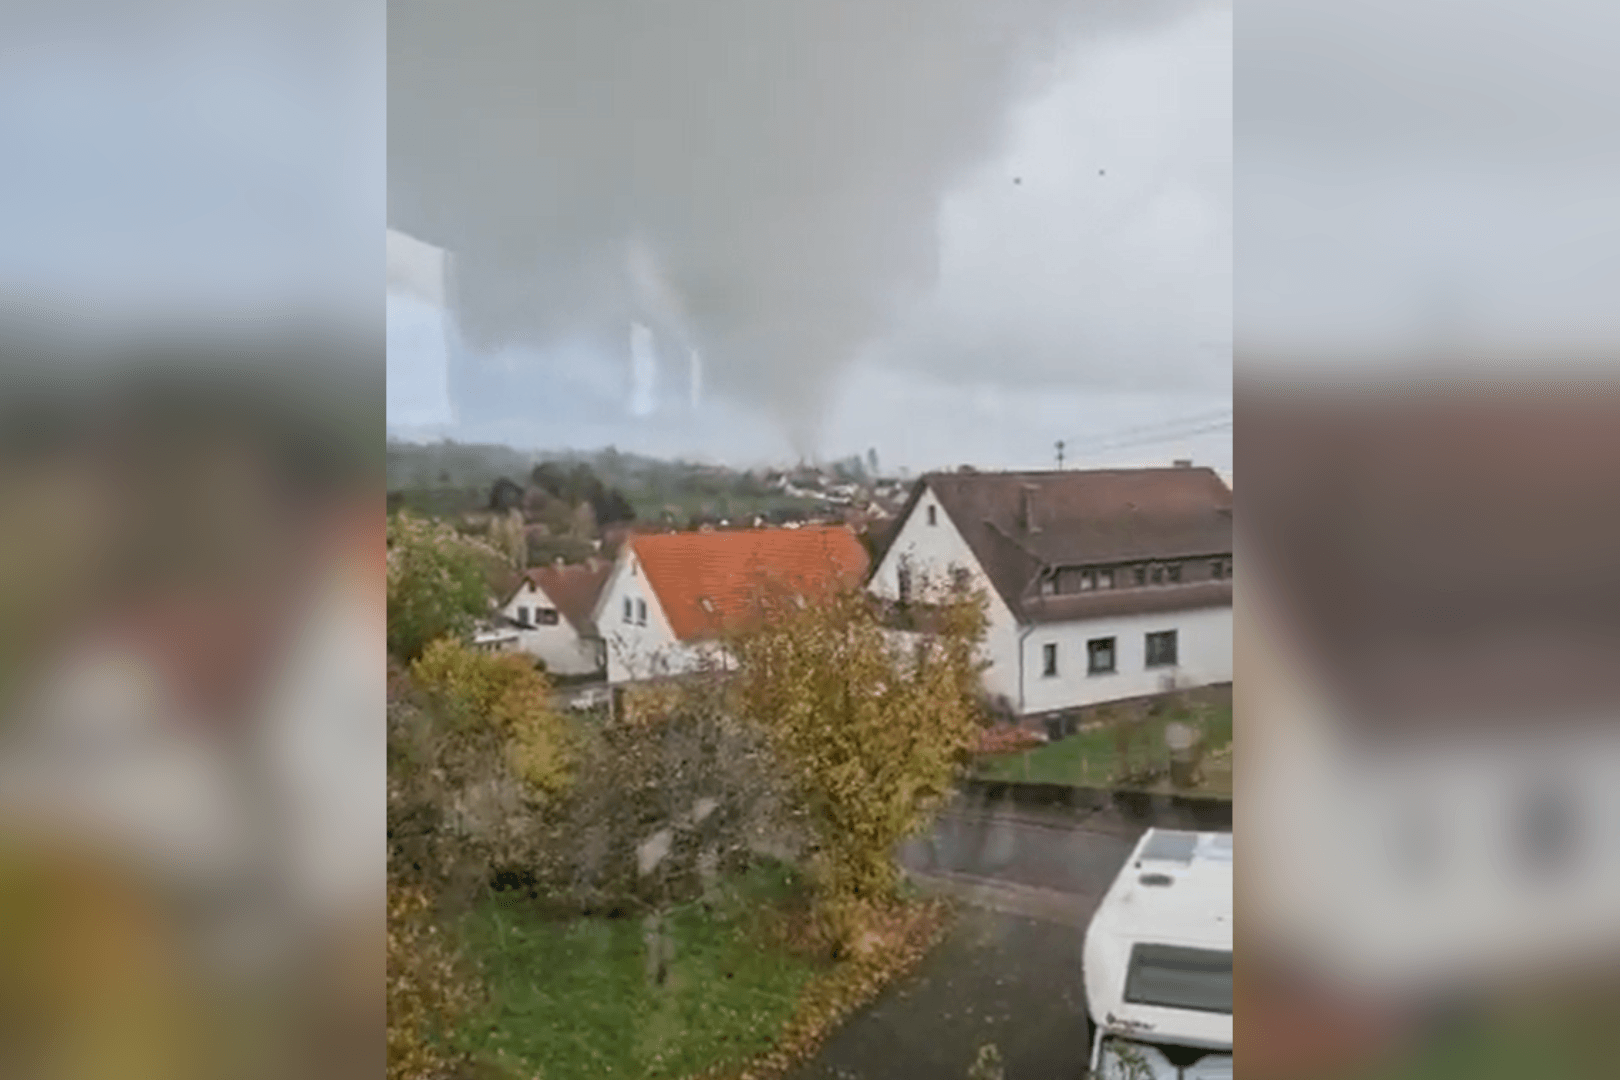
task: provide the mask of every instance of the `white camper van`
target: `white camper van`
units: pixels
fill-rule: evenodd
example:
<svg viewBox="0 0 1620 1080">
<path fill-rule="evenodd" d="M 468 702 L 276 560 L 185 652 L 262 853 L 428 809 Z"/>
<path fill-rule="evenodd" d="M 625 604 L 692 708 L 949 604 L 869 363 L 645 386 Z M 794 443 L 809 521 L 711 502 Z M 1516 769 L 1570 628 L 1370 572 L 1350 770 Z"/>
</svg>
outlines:
<svg viewBox="0 0 1620 1080">
<path fill-rule="evenodd" d="M 1091 1075 L 1100 1080 L 1228 1080 L 1233 1076 L 1233 927 L 1233 850 L 1231 833 L 1200 833 L 1149 829 L 1102 900 L 1085 934 L 1083 968 L 1091 1031 Z"/>
</svg>

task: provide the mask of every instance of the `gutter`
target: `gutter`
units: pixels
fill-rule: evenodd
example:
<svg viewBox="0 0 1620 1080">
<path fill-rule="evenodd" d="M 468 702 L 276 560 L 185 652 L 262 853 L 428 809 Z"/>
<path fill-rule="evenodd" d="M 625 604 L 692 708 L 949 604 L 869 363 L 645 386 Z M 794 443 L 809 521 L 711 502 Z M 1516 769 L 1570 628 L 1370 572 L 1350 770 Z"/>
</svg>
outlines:
<svg viewBox="0 0 1620 1080">
<path fill-rule="evenodd" d="M 1020 628 L 1018 635 L 1018 669 L 1019 673 L 1018 684 L 1018 711 L 1020 722 L 1024 719 L 1026 705 L 1025 696 L 1025 645 L 1027 638 L 1035 628 L 1035 623 L 1024 623 Z"/>
</svg>

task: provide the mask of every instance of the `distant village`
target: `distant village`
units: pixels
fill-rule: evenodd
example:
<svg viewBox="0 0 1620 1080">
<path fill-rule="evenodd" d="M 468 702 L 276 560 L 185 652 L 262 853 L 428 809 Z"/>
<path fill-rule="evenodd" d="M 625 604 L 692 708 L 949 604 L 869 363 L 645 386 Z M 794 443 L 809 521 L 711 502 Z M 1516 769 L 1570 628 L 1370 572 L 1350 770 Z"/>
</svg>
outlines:
<svg viewBox="0 0 1620 1080">
<path fill-rule="evenodd" d="M 1077 709 L 1232 682 L 1233 513 L 1231 484 L 1217 472 L 1185 460 L 1150 468 L 1000 472 L 964 467 L 910 479 L 877 476 L 876 454 L 831 465 L 740 472 L 715 466 L 651 462 L 608 453 L 604 458 L 540 461 L 522 474 L 511 461 L 483 463 L 507 469 L 483 487 L 460 484 L 447 467 L 426 487 L 391 492 L 391 508 L 421 509 L 436 497 L 459 531 L 486 537 L 523 570 L 475 634 L 480 649 L 529 653 L 588 707 L 613 688 L 725 664 L 725 634 L 749 608 L 747 598 L 764 577 L 803 593 L 855 587 L 898 609 L 924 600 L 927 583 L 949 582 L 977 590 L 988 599 L 983 690 L 994 712 L 1037 729 Z"/>
</svg>

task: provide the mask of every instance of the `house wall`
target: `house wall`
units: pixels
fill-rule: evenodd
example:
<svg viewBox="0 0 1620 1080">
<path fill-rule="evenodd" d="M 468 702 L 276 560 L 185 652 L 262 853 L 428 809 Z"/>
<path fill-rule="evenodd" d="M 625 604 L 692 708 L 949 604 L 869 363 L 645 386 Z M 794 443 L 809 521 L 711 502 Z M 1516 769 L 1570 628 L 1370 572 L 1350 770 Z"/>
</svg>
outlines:
<svg viewBox="0 0 1620 1080">
<path fill-rule="evenodd" d="M 1620 849 L 1620 734 L 1609 725 L 1562 725 L 1520 713 L 1524 726 L 1472 730 L 1426 725 L 1421 714 L 1407 716 L 1393 740 L 1355 731 L 1317 662 L 1261 612 L 1248 589 L 1239 610 L 1245 653 L 1244 707 L 1234 723 L 1243 729 L 1245 798 L 1238 802 L 1246 856 L 1289 871 L 1255 875 L 1245 893 L 1245 922 L 1275 944 L 1305 951 L 1374 989 L 1435 985 L 1518 985 L 1529 970 L 1596 969 L 1619 960 L 1620 871 L 1609 854 Z M 1529 825 L 1544 813 L 1547 796 L 1559 798 L 1575 829 L 1567 864 L 1533 872 L 1535 850 L 1545 835 Z"/>
<path fill-rule="evenodd" d="M 869 580 L 868 589 L 875 595 L 892 600 L 899 598 L 899 569 L 903 559 L 913 568 L 913 590 L 917 590 L 922 573 L 939 582 L 949 582 L 953 567 L 968 569 L 972 586 L 985 592 L 989 598 L 986 633 L 980 657 L 991 665 L 983 673 L 984 688 L 989 695 L 1005 697 L 1015 710 L 1018 704 L 1018 627 L 1014 617 L 979 566 L 973 552 L 931 490 L 925 489 L 908 519 L 901 524 L 895 538 Z M 928 525 L 928 508 L 934 507 L 936 524 Z"/>
<path fill-rule="evenodd" d="M 1232 681 L 1233 675 L 1233 614 L 1231 606 L 1182 611 L 1037 625 L 1030 629 L 1023 643 L 1024 675 L 1024 713 L 1030 714 L 1158 693 L 1172 688 L 1166 681 L 1173 677 L 1176 688 Z M 1178 659 L 1175 666 L 1146 667 L 1146 633 L 1177 630 Z M 1115 671 L 1111 674 L 1088 675 L 1088 641 L 1107 637 L 1115 638 Z M 1057 675 L 1044 676 L 1044 645 L 1057 645 Z"/>
<path fill-rule="evenodd" d="M 596 623 L 606 645 L 606 671 L 608 684 L 620 684 L 637 680 L 685 673 L 701 669 L 724 659 L 718 647 L 710 643 L 683 643 L 678 641 L 631 548 L 625 546 L 606 584 L 597 611 Z M 641 625 L 636 619 L 636 601 L 645 602 L 647 611 L 646 625 Z M 627 598 L 632 604 L 631 622 L 624 621 L 624 603 Z"/>
<path fill-rule="evenodd" d="M 597 643 L 581 638 L 574 626 L 558 611 L 556 624 L 516 630 L 519 649 L 545 662 L 548 671 L 565 675 L 589 674 L 599 670 Z M 501 610 L 509 618 L 517 621 L 519 608 L 528 608 L 533 621 L 535 611 L 541 607 L 557 611 L 555 603 L 531 581 L 525 580 L 517 592 Z"/>
</svg>

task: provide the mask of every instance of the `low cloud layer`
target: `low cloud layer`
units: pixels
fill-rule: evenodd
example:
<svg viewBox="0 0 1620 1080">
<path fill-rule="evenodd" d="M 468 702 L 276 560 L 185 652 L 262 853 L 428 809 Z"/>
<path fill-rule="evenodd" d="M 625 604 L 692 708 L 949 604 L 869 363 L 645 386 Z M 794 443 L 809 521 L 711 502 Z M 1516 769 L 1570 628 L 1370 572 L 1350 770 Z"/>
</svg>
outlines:
<svg viewBox="0 0 1620 1080">
<path fill-rule="evenodd" d="M 1020 105 L 1053 88 L 1077 40 L 1100 46 L 1173 25 L 1207 6 L 1188 2 L 897 0 L 879 5 L 848 0 L 550 3 L 491 0 L 451 5 L 416 0 L 389 4 L 389 225 L 452 252 L 449 292 L 465 347 L 455 350 L 449 380 L 460 420 L 505 422 L 544 389 L 547 366 L 514 356 L 596 356 L 627 372 L 631 322 L 651 328 L 665 380 L 684 384 L 691 349 L 701 353 L 705 387 L 774 418 L 801 452 L 814 448 L 843 370 L 863 354 L 949 378 L 996 362 L 1041 381 L 1091 359 L 1105 384 L 1173 357 L 1184 373 L 1198 349 L 1218 350 L 1205 375 L 1222 382 L 1227 312 L 1215 299 L 1221 288 L 1107 270 L 1103 258 L 998 275 L 974 248 L 940 250 L 948 199 L 1016 141 Z M 1125 117 L 1186 108 L 1186 95 L 1213 95 L 1211 127 L 1186 133 L 1212 182 L 1179 188 L 1162 161 L 1139 163 L 1160 176 L 1124 176 L 1096 197 L 1110 211 L 1072 235 L 1076 250 L 1116 255 L 1105 221 L 1157 222 L 1163 252 L 1219 262 L 1231 243 L 1219 151 L 1231 123 L 1216 62 L 1142 77 L 1136 102 L 1094 102 Z M 1022 228 L 1039 230 L 1042 200 L 1069 199 L 1086 176 L 1029 162 L 1028 175 L 997 180 L 1030 204 Z M 982 319 L 963 303 L 993 285 L 1051 311 L 1044 287 L 1076 291 L 1071 319 L 1034 318 L 1015 302 Z M 1109 315 L 1127 301 L 1142 304 L 1142 335 Z"/>
</svg>

